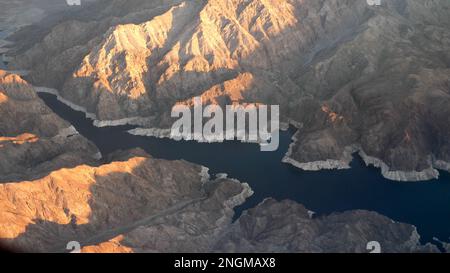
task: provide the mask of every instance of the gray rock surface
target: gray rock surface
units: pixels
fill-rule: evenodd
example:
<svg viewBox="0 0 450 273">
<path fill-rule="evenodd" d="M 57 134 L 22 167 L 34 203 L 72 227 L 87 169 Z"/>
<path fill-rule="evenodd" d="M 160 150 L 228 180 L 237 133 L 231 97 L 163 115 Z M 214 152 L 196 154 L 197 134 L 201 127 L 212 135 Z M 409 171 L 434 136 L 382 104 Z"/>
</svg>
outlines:
<svg viewBox="0 0 450 273">
<path fill-rule="evenodd" d="M 416 229 L 410 225 L 395 222 L 374 212 L 362 211 L 351 211 L 343 213 L 336 213 L 328 216 L 312 217 L 309 211 L 301 205 L 292 201 L 286 201 L 278 202 L 272 199 L 267 199 L 256 207 L 245 212 L 227 231 L 215 245 L 219 252 L 293 252 L 316 253 L 365 253 L 370 252 L 367 248 L 368 242 L 378 242 L 381 247 L 381 252 L 388 253 L 431 252 L 437 251 L 437 248 L 429 244 L 424 246 L 420 244 Z"/>
<path fill-rule="evenodd" d="M 62 168 L 76 166 L 83 163 L 95 163 L 99 156 L 99 151 L 94 145 L 78 133 L 75 128 L 52 112 L 37 95 L 33 87 L 17 75 L 0 70 L 0 182 L 9 182 L 30 179 L 45 175 L 49 172 Z"/>
<path fill-rule="evenodd" d="M 351 211 L 312 219 L 310 212 L 301 205 L 292 201 L 286 201 L 278 202 L 272 199 L 267 199 L 256 207 L 245 212 L 235 223 L 231 223 L 229 218 L 225 218 L 219 229 L 216 222 L 207 220 L 211 214 L 211 210 L 207 208 L 207 204 L 189 207 L 165 218 L 150 225 L 143 225 L 105 242 L 83 248 L 83 252 L 219 252 L 242 253 L 286 253 L 367 253 L 371 251 L 367 247 L 369 242 L 378 242 L 383 253 L 438 252 L 437 248 L 432 244 L 421 245 L 419 241 L 420 237 L 413 226 L 395 222 L 376 213 L 365 211 Z M 203 213 L 193 213 L 199 210 Z M 182 223 L 178 219 L 183 219 Z"/>
</svg>

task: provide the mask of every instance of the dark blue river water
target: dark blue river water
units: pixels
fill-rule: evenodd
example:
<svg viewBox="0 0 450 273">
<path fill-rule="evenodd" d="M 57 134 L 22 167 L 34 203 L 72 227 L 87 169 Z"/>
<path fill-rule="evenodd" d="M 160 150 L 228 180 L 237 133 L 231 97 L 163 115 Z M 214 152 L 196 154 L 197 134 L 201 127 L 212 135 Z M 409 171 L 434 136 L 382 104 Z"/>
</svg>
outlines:
<svg viewBox="0 0 450 273">
<path fill-rule="evenodd" d="M 254 207 L 265 198 L 272 197 L 279 200 L 288 199 L 295 200 L 320 215 L 356 209 L 376 211 L 395 220 L 415 225 L 422 237 L 422 242 L 430 242 L 434 236 L 444 241 L 449 241 L 450 233 L 450 174 L 442 173 L 440 179 L 428 182 L 406 183 L 393 182 L 383 178 L 379 170 L 365 165 L 361 158 L 356 155 L 349 170 L 309 172 L 300 170 L 281 161 L 291 142 L 293 131 L 282 132 L 280 136 L 280 148 L 275 152 L 260 152 L 259 145 L 234 142 L 211 144 L 191 142 L 178 142 L 168 139 L 134 136 L 126 133 L 130 126 L 99 128 L 94 127 L 91 120 L 86 119 L 83 113 L 75 111 L 58 101 L 54 95 L 40 94 L 41 98 L 59 115 L 74 125 L 81 134 L 95 143 L 104 155 L 117 150 L 139 147 L 145 150 L 154 157 L 171 160 L 183 159 L 209 167 L 211 174 L 228 173 L 230 177 L 249 183 L 255 193 L 246 203 L 236 209 L 237 216 L 247 209 Z"/>
</svg>

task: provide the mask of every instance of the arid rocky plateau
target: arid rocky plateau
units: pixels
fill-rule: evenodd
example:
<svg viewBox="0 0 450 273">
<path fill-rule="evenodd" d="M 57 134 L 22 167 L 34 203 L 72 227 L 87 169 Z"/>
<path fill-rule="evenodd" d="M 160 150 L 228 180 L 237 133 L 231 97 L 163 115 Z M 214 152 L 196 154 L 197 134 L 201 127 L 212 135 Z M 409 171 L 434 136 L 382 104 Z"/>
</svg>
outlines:
<svg viewBox="0 0 450 273">
<path fill-rule="evenodd" d="M 171 127 L 170 109 L 177 103 L 184 103 L 199 95 L 207 103 L 227 104 L 253 102 L 280 105 L 282 122 L 293 124 L 298 129 L 285 161 L 305 170 L 348 168 L 352 153 L 359 152 L 366 163 L 380 167 L 385 178 L 402 181 L 428 180 L 438 176 L 438 169 L 450 171 L 450 2 L 446 0 L 386 0 L 379 6 L 370 6 L 364 0 L 215 0 L 193 1 L 169 0 L 98 0 L 87 2 L 71 12 L 56 13 L 17 31 L 7 38 L 14 44 L 8 50 L 10 70 L 28 71 L 25 80 L 11 72 L 0 71 L 0 243 L 17 250 L 61 252 L 70 240 L 79 241 L 86 252 L 365 252 L 368 240 L 381 242 L 384 252 L 434 252 L 438 249 L 431 245 L 421 245 L 415 226 L 395 222 L 374 212 L 357 211 L 314 217 L 301 205 L 291 201 L 266 200 L 233 222 L 233 208 L 243 203 L 253 192 L 248 185 L 232 179 L 208 177 L 205 167 L 186 162 L 155 159 L 140 150 L 120 151 L 111 155 L 101 155 L 95 145 L 82 136 L 69 124 L 58 117 L 37 97 L 34 86 L 54 87 L 62 101 L 86 112 L 99 126 L 129 123 L 140 126 L 143 133 L 167 129 Z"/>
</svg>

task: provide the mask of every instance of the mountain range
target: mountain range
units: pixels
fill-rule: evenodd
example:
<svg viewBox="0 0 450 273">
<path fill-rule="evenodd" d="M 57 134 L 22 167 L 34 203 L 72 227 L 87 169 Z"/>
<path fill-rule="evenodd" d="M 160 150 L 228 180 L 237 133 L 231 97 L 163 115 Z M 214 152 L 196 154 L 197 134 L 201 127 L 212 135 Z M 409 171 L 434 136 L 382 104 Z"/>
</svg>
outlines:
<svg viewBox="0 0 450 273">
<path fill-rule="evenodd" d="M 131 124 L 139 127 L 135 134 L 162 136 L 172 125 L 170 113 L 173 106 L 200 96 L 205 104 L 259 103 L 280 105 L 282 123 L 295 127 L 297 133 L 284 161 L 304 170 L 339 169 L 348 168 L 353 154 L 358 152 L 366 163 L 380 168 L 385 178 L 401 181 L 417 181 L 430 180 L 439 176 L 439 170 L 450 171 L 450 10 L 450 2 L 446 0 L 386 0 L 379 6 L 372 6 L 363 0 L 207 0 L 192 1 L 172 0 L 90 0 L 75 8 L 61 7 L 29 23 L 22 21 L 8 38 L 12 45 L 6 45 L 9 58 L 8 71 L 0 71 L 0 242 L 12 248 L 44 252 L 63 252 L 69 240 L 79 239 L 85 252 L 367 252 L 366 241 L 379 240 L 386 252 L 436 252 L 437 248 L 431 244 L 423 245 L 414 226 L 395 222 L 377 213 L 365 211 L 352 211 L 317 217 L 301 205 L 291 201 L 278 201 L 269 198 L 233 221 L 233 210 L 253 194 L 248 185 L 224 176 L 209 177 L 206 167 L 183 161 L 170 161 L 153 158 L 141 150 L 118 151 L 110 155 L 104 155 L 72 126 L 52 112 L 36 94 L 38 87 L 53 88 L 61 101 L 76 109 L 82 110 L 100 126 Z"/>
<path fill-rule="evenodd" d="M 381 167 L 384 176 L 395 181 L 426 180 L 438 177 L 438 169 L 449 170 L 450 155 L 449 136 L 449 67 L 450 63 L 449 2 L 444 0 L 387 0 L 380 6 L 370 6 L 364 1 L 245 0 L 215 1 L 115 1 L 95 1 L 90 8 L 75 13 L 66 19 L 50 23 L 47 33 L 33 34 L 33 28 L 17 33 L 14 38 L 33 36 L 32 43 L 22 43 L 11 67 L 30 70 L 29 78 L 32 83 L 58 89 L 61 97 L 73 104 L 82 107 L 103 125 L 122 123 L 136 124 L 145 129 L 169 129 L 171 125 L 170 111 L 173 105 L 200 95 L 205 103 L 226 104 L 248 102 L 280 105 L 282 121 L 299 127 L 296 140 L 286 161 L 304 169 L 347 168 L 352 152 L 360 152 L 367 163 Z"/>
</svg>

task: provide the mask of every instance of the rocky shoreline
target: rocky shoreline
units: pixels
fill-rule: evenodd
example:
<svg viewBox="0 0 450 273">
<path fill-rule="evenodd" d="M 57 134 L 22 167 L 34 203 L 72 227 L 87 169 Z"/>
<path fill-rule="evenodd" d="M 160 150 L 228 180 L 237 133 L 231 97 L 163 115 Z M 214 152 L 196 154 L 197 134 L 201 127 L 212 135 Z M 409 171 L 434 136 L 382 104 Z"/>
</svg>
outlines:
<svg viewBox="0 0 450 273">
<path fill-rule="evenodd" d="M 154 137 L 159 138 L 171 138 L 171 131 L 170 129 L 150 128 L 138 128 L 130 130 L 127 132 L 133 135 L 140 136 Z"/>
<path fill-rule="evenodd" d="M 335 170 L 340 170 L 351 169 L 350 164 L 353 159 L 353 154 L 358 152 L 361 157 L 367 166 L 373 166 L 379 169 L 384 177 L 389 180 L 400 182 L 412 182 L 427 181 L 439 178 L 439 172 L 437 169 L 445 171 L 450 171 L 450 163 L 441 160 L 433 161 L 433 167 L 422 171 L 392 171 L 387 164 L 380 159 L 367 155 L 358 144 L 345 147 L 341 159 L 331 159 L 320 161 L 306 162 L 302 163 L 297 161 L 291 157 L 293 148 L 296 144 L 299 132 L 298 131 L 292 136 L 292 141 L 286 154 L 282 160 L 282 162 L 289 164 L 306 171 Z M 56 96 L 58 100 L 68 106 L 73 110 L 83 112 L 87 118 L 93 120 L 93 125 L 97 127 L 110 127 L 128 125 L 135 125 L 142 124 L 144 118 L 141 117 L 129 118 L 119 120 L 107 121 L 97 120 L 95 113 L 89 113 L 85 108 L 75 104 L 63 98 L 56 89 L 44 87 L 34 87 L 37 93 L 48 93 Z M 158 128 L 136 128 L 128 131 L 131 135 L 161 138 L 171 138 L 171 130 Z M 289 121 L 280 124 L 280 130 L 284 131 L 288 130 L 292 125 L 296 130 L 301 130 L 303 124 L 293 121 Z"/>
<path fill-rule="evenodd" d="M 307 171 L 333 170 L 350 169 L 350 164 L 352 160 L 352 154 L 356 151 L 355 148 L 351 146 L 344 149 L 343 157 L 338 160 L 333 160 L 329 159 L 329 160 L 309 162 L 302 163 L 297 161 L 291 157 L 293 149 L 298 139 L 298 131 L 292 136 L 292 141 L 287 152 L 282 160 L 282 162 L 292 165 L 300 169 Z"/>
<path fill-rule="evenodd" d="M 392 171 L 386 163 L 381 160 L 374 157 L 368 156 L 363 150 L 359 149 L 359 154 L 365 162 L 367 166 L 371 165 L 377 168 L 381 169 L 381 172 L 384 177 L 390 180 L 402 182 L 410 182 L 427 181 L 439 178 L 439 171 L 432 167 L 428 169 L 421 171 L 408 171 L 410 172 L 402 171 Z"/>
<path fill-rule="evenodd" d="M 367 166 L 373 166 L 380 170 L 384 178 L 398 182 L 420 182 L 438 179 L 440 175 L 439 170 L 450 172 L 450 163 L 441 160 L 433 161 L 433 167 L 431 167 L 422 171 L 394 171 L 384 162 L 380 159 L 367 155 L 358 144 L 345 147 L 341 159 L 330 159 L 322 161 L 308 162 L 303 163 L 297 161 L 291 157 L 292 153 L 292 149 L 295 145 L 295 141 L 297 141 L 296 134 L 291 140 L 294 140 L 282 161 L 285 163 L 290 164 L 300 169 L 307 171 L 334 170 L 340 170 L 351 169 L 350 164 L 353 159 L 353 154 L 358 153 L 361 157 L 366 165 Z"/>
<path fill-rule="evenodd" d="M 50 94 L 56 96 L 57 100 L 76 111 L 83 112 L 87 118 L 93 121 L 93 125 L 98 128 L 107 127 L 123 126 L 127 125 L 136 126 L 140 126 L 146 122 L 146 118 L 141 117 L 137 117 L 127 118 L 116 120 L 98 120 L 96 114 L 87 111 L 87 109 L 81 106 L 75 104 L 62 97 L 58 91 L 54 88 L 42 87 L 34 87 L 35 91 L 39 93 L 45 93 Z M 139 127 L 126 131 L 130 134 L 138 136 L 154 137 L 159 138 L 166 138 L 175 139 L 171 135 L 171 129 L 153 128 L 147 128 Z M 282 123 L 280 130 L 284 131 L 288 130 L 290 123 Z M 244 143 L 262 143 L 259 141 L 241 141 Z M 216 140 L 212 141 L 209 141 L 211 143 L 219 143 L 224 141 Z M 205 141 L 196 141 L 202 143 L 207 143 L 208 141 L 204 140 Z"/>
<path fill-rule="evenodd" d="M 98 120 L 95 113 L 88 112 L 86 108 L 75 104 L 61 96 L 58 90 L 52 88 L 44 87 L 36 87 L 35 85 L 34 89 L 39 93 L 44 93 L 51 94 L 56 96 L 57 100 L 68 106 L 72 109 L 76 111 L 83 112 L 87 118 L 93 121 L 93 125 L 100 128 L 103 127 L 108 127 L 130 125 L 137 125 L 142 123 L 143 118 L 139 117 L 128 118 L 117 120 Z"/>
</svg>

